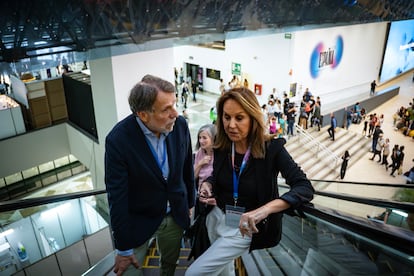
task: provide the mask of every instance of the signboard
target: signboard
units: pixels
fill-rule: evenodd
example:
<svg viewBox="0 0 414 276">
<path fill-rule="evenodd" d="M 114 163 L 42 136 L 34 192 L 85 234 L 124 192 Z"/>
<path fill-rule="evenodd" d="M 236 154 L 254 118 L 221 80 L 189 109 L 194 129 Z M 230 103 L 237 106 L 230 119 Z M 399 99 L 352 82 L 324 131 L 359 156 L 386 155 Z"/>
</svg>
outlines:
<svg viewBox="0 0 414 276">
<path fill-rule="evenodd" d="M 206 69 L 207 73 L 207 77 L 210 78 L 218 80 L 220 80 L 220 71 L 218 70 L 210 69 L 208 68 Z"/>
<path fill-rule="evenodd" d="M 232 73 L 233 75 L 237 75 L 240 76 L 241 74 L 241 64 L 237 63 L 232 63 Z"/>
</svg>

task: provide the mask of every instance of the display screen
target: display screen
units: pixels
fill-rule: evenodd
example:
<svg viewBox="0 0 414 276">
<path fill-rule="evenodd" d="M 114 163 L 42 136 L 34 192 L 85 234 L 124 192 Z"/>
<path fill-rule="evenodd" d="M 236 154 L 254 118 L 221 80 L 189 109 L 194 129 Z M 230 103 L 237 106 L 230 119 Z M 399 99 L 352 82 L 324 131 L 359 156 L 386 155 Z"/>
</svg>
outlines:
<svg viewBox="0 0 414 276">
<path fill-rule="evenodd" d="M 210 69 L 208 68 L 206 69 L 207 73 L 207 77 L 210 78 L 218 80 L 220 80 L 220 71 L 218 70 Z"/>
<path fill-rule="evenodd" d="M 382 67 L 380 75 L 380 82 L 384 82 L 397 76 L 414 68 L 414 20 L 405 20 L 403 21 L 396 21 L 391 23 L 386 44 Z"/>
</svg>

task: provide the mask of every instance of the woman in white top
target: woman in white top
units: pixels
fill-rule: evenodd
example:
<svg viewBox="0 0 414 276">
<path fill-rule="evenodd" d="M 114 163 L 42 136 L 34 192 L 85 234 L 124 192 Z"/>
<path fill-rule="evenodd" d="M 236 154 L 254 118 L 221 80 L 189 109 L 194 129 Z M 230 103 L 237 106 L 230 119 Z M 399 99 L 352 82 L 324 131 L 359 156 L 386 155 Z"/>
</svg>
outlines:
<svg viewBox="0 0 414 276">
<path fill-rule="evenodd" d="M 273 100 L 269 100 L 268 103 L 267 108 L 268 114 L 268 118 L 272 118 L 270 117 L 275 116 L 276 108 Z"/>
</svg>

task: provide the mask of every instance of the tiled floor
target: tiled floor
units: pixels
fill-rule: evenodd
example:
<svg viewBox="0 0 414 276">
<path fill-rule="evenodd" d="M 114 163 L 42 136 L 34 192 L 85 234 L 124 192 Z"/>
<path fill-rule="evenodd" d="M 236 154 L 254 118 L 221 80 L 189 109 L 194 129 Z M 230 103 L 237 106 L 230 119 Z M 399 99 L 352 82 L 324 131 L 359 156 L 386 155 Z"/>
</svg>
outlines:
<svg viewBox="0 0 414 276">
<path fill-rule="evenodd" d="M 385 119 L 382 128 L 384 132 L 384 138 L 389 138 L 391 147 L 392 147 L 396 144 L 405 146 L 405 156 L 403 164 L 403 172 L 409 170 L 414 164 L 413 160 L 414 156 L 414 139 L 403 135 L 401 132 L 394 130 L 392 116 L 400 106 L 407 106 L 414 99 L 414 82 L 413 82 L 410 73 L 410 75 L 394 82 L 394 84 L 400 85 L 400 94 L 375 109 L 370 113 L 384 114 Z M 372 157 L 372 153 L 367 152 L 367 154 L 352 167 L 349 170 L 344 180 L 351 181 L 373 182 L 380 183 L 395 183 L 402 184 L 406 182 L 403 176 L 396 174 L 396 178 L 389 175 L 390 171 L 386 171 L 385 168 L 380 166 L 374 161 L 368 159 Z M 349 130 L 362 133 L 363 124 L 358 125 L 352 125 Z M 383 196 L 378 195 L 378 197 L 383 198 Z"/>
</svg>

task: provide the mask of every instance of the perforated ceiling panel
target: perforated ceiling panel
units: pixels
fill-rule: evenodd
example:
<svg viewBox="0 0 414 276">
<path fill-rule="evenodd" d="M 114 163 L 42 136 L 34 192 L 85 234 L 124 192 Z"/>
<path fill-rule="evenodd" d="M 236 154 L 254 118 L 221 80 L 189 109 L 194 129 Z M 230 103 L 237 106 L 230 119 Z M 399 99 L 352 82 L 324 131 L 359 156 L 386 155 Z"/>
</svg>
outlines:
<svg viewBox="0 0 414 276">
<path fill-rule="evenodd" d="M 12 1 L 0 1 L 0 62 L 10 63 L 22 60 L 42 57 L 49 57 L 50 62 L 57 59 L 52 57 L 70 51 L 74 59 L 85 59 L 83 54 L 92 49 L 116 45 L 139 44 L 147 41 L 174 38 L 177 43 L 182 39 L 201 34 L 223 35 L 230 31 L 273 29 L 320 24 L 350 24 L 409 19 L 413 17 L 414 1 L 372 0 L 349 1 L 345 0 L 287 0 L 275 1 L 253 0 L 229 0 L 225 1 L 203 0 L 95 0 L 61 0 L 57 1 L 43 0 L 16 0 Z"/>
</svg>

